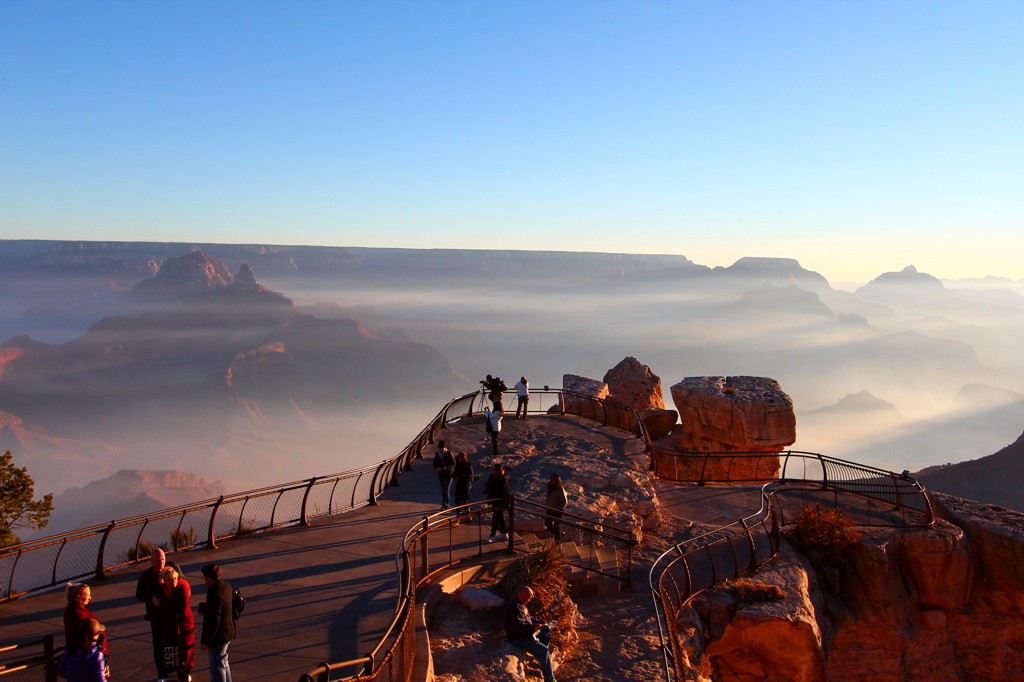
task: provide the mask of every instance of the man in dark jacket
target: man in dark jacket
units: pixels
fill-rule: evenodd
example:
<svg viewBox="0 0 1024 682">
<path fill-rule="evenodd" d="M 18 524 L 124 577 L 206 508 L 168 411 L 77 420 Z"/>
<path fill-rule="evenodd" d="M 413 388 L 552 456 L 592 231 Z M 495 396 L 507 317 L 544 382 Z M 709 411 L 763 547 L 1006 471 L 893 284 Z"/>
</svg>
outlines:
<svg viewBox="0 0 1024 682">
<path fill-rule="evenodd" d="M 207 589 L 207 600 L 201 609 L 204 616 L 200 647 L 208 654 L 210 677 L 211 682 L 232 682 L 228 658 L 228 646 L 235 636 L 235 623 L 232 610 L 232 589 L 229 583 L 221 579 L 221 568 L 215 564 L 208 564 L 201 569 Z"/>
<path fill-rule="evenodd" d="M 446 445 L 444 439 L 438 442 L 438 450 L 433 459 L 433 467 L 438 477 L 442 495 L 442 510 L 447 510 L 450 506 L 450 491 L 453 474 L 455 466 L 455 460 L 453 455 Z"/>
<path fill-rule="evenodd" d="M 165 553 L 163 549 L 157 548 L 152 551 L 150 558 L 151 567 L 141 573 L 138 579 L 136 594 L 137 600 L 144 603 L 146 611 L 145 620 L 150 622 L 154 657 L 158 679 L 163 681 L 171 675 L 164 662 L 162 621 L 153 602 L 153 597 L 162 594 L 162 588 L 160 574 L 166 563 Z"/>
<path fill-rule="evenodd" d="M 535 622 L 526 606 L 534 597 L 534 591 L 526 585 L 508 603 L 505 614 L 504 626 L 508 640 L 512 645 L 533 655 L 540 665 L 545 682 L 556 682 L 553 673 L 549 645 L 551 634 L 551 626 Z"/>
</svg>

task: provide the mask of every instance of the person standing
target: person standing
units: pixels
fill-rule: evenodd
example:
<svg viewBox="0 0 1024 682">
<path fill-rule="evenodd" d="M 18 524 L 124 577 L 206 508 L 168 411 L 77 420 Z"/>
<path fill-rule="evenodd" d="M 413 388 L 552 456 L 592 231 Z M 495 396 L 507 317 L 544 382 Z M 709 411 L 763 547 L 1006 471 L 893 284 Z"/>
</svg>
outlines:
<svg viewBox="0 0 1024 682">
<path fill-rule="evenodd" d="M 502 420 L 504 414 L 502 405 L 499 402 L 492 411 L 484 407 L 485 425 L 486 430 L 490 435 L 492 443 L 492 451 L 494 456 L 498 456 L 498 434 L 501 432 Z"/>
<path fill-rule="evenodd" d="M 88 584 L 81 583 L 68 583 L 66 589 L 67 606 L 63 615 L 63 621 L 65 636 L 65 646 L 72 649 L 79 638 L 83 622 L 90 620 L 99 621 L 87 606 L 91 601 L 91 590 Z M 100 648 L 105 658 L 108 652 L 104 627 L 97 639 Z"/>
<path fill-rule="evenodd" d="M 100 642 L 105 638 L 105 627 L 94 618 L 86 618 L 80 622 L 74 636 L 61 657 L 58 667 L 58 675 L 72 682 L 106 682 L 109 678 L 109 669 L 107 663 L 107 656 Z"/>
<path fill-rule="evenodd" d="M 547 486 L 547 492 L 545 502 L 547 508 L 546 515 L 544 522 L 545 527 L 552 533 L 556 542 L 561 542 L 561 535 L 559 519 L 563 516 L 564 510 L 567 504 L 567 495 L 560 478 L 559 474 L 553 474 Z"/>
<path fill-rule="evenodd" d="M 433 467 L 437 475 L 441 489 L 442 505 L 441 509 L 446 511 L 450 506 L 450 491 L 455 462 L 454 457 L 451 452 L 446 446 L 445 441 L 438 441 L 438 450 L 433 459 Z"/>
<path fill-rule="evenodd" d="M 144 604 L 146 609 L 145 618 L 150 624 L 153 647 L 153 653 L 158 679 L 163 680 L 169 677 L 170 672 L 164 664 L 164 650 L 162 622 L 153 599 L 162 592 L 161 573 L 167 564 L 164 550 L 156 547 L 150 555 L 150 567 L 141 573 L 138 579 L 136 593 L 136 599 Z M 177 567 L 172 561 L 172 565 L 177 571 Z"/>
<path fill-rule="evenodd" d="M 470 494 L 474 473 L 473 468 L 465 452 L 460 452 L 456 458 L 453 476 L 455 485 L 455 506 L 461 506 L 469 503 Z"/>
<path fill-rule="evenodd" d="M 508 480 L 501 462 L 496 462 L 492 472 L 485 486 L 485 492 L 493 509 L 491 529 L 487 542 L 505 539 L 507 534 L 504 509 L 508 502 L 509 494 Z"/>
<path fill-rule="evenodd" d="M 199 606 L 203 616 L 203 626 L 201 638 L 201 649 L 208 654 L 210 677 L 211 682 L 232 682 L 228 656 L 228 645 L 235 637 L 236 632 L 232 606 L 232 589 L 229 583 L 223 580 L 220 567 L 215 564 L 207 564 L 201 570 L 207 589 L 207 601 Z"/>
<path fill-rule="evenodd" d="M 195 632 L 194 619 L 190 603 L 191 593 L 190 585 L 179 574 L 176 568 L 166 565 L 161 572 L 161 591 L 152 599 L 162 626 L 164 667 L 168 670 L 175 672 L 179 682 L 189 682 L 191 678 L 190 672 L 194 668 Z"/>
<path fill-rule="evenodd" d="M 506 608 L 504 623 L 507 639 L 514 646 L 534 656 L 541 668 L 545 682 L 556 682 L 553 674 L 550 650 L 551 626 L 534 621 L 526 605 L 534 598 L 534 591 L 528 586 L 524 586 L 509 602 Z"/>
<path fill-rule="evenodd" d="M 528 411 L 529 393 L 528 382 L 525 377 L 521 377 L 514 387 L 517 392 L 517 399 L 516 418 L 528 419 Z"/>
</svg>

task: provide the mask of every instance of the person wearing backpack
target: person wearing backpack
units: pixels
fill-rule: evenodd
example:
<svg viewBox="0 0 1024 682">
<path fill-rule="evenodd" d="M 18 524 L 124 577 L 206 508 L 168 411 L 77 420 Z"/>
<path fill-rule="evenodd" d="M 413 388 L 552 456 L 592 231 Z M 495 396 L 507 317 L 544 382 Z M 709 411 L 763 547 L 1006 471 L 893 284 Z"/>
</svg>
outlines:
<svg viewBox="0 0 1024 682">
<path fill-rule="evenodd" d="M 231 682 L 232 678 L 228 658 L 228 645 L 235 638 L 236 630 L 233 609 L 233 592 L 230 584 L 222 579 L 220 567 L 216 564 L 207 564 L 201 570 L 207 589 L 207 601 L 199 606 L 203 616 L 203 625 L 201 639 L 202 651 L 207 652 L 211 682 Z"/>
</svg>

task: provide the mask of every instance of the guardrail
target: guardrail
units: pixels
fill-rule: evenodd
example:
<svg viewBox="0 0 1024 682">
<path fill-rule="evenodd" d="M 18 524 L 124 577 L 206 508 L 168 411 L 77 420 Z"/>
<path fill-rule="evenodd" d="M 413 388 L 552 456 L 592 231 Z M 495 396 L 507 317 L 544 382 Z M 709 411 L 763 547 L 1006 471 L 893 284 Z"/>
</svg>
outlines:
<svg viewBox="0 0 1024 682">
<path fill-rule="evenodd" d="M 333 673 L 348 675 L 351 682 L 407 680 L 414 664 L 415 630 L 413 615 L 417 589 L 440 571 L 463 562 L 480 560 L 488 555 L 527 553 L 533 550 L 516 539 L 516 525 L 523 526 L 528 519 L 544 519 L 549 508 L 513 496 L 507 505 L 500 505 L 496 508 L 508 515 L 508 533 L 505 541 L 491 544 L 486 541 L 491 515 L 495 510 L 491 500 L 472 503 L 427 516 L 408 530 L 396 554 L 396 565 L 400 578 L 400 590 L 394 618 L 374 650 L 364 656 L 339 662 L 325 663 L 299 677 L 299 682 L 329 682 Z M 597 552 L 588 553 L 588 559 L 582 562 L 568 558 L 567 563 L 591 572 L 611 576 L 631 586 L 632 548 L 638 543 L 632 533 L 626 530 L 598 524 L 581 516 L 567 513 L 559 520 L 564 534 L 575 536 L 585 546 L 601 547 L 615 554 L 616 547 L 625 555 L 620 563 L 615 561 L 616 573 L 605 571 L 597 560 Z"/>
<path fill-rule="evenodd" d="M 907 476 L 815 453 L 789 450 L 776 453 L 754 452 L 707 452 L 683 453 L 650 446 L 651 470 L 662 480 L 700 484 L 715 483 L 796 483 L 801 485 L 814 484 L 820 488 L 808 488 L 805 494 L 826 492 L 835 500 L 842 494 L 847 505 L 861 509 L 865 525 L 920 527 L 934 524 L 934 516 L 930 501 L 923 488 L 917 481 Z M 876 507 L 859 504 L 859 498 L 892 508 L 884 514 Z M 868 517 L 868 510 L 885 517 L 873 522 Z"/>
<path fill-rule="evenodd" d="M 88 577 L 104 578 L 107 571 L 144 560 L 156 546 L 173 553 L 203 545 L 215 549 L 218 541 L 293 524 L 307 525 L 310 519 L 328 516 L 372 504 L 388 485 L 397 484 L 399 473 L 409 467 L 445 424 L 471 413 L 477 393 L 450 400 L 432 421 L 398 455 L 379 464 L 350 471 L 233 494 L 22 543 L 0 550 L 0 600 L 8 600 L 27 593 Z"/>
<path fill-rule="evenodd" d="M 761 490 L 762 507 L 754 514 L 679 544 L 666 551 L 652 565 L 648 578 L 657 617 L 667 680 L 685 680 L 685 659 L 677 627 L 680 610 L 697 594 L 762 566 L 777 555 L 781 530 L 807 503 L 838 507 L 851 514 L 860 526 L 927 527 L 935 523 L 932 507 L 924 488 L 911 477 L 813 453 L 793 451 L 778 453 L 675 453 L 660 451 L 652 459 L 652 467 L 659 476 L 695 483 L 760 483 L 769 478 Z"/>
<path fill-rule="evenodd" d="M 58 682 L 58 666 L 59 656 L 63 651 L 63 647 L 55 648 L 53 635 L 47 635 L 43 639 L 20 644 L 0 647 L 0 677 L 4 677 L 18 673 L 25 673 L 12 678 L 22 682 L 36 681 L 43 682 Z M 12 660 L 14 652 L 19 652 L 20 659 Z M 31 650 L 39 649 L 37 653 Z"/>
</svg>

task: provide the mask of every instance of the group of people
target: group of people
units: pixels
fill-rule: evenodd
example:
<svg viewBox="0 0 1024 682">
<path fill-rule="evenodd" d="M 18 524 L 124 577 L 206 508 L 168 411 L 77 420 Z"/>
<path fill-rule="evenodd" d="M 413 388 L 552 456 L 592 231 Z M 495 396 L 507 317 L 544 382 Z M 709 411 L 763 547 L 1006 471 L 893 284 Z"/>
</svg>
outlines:
<svg viewBox="0 0 1024 682">
<path fill-rule="evenodd" d="M 452 482 L 455 484 L 455 507 L 468 504 L 473 481 L 481 478 L 474 474 L 473 466 L 465 452 L 459 452 L 456 457 L 447 446 L 444 440 L 440 440 L 433 461 L 433 465 L 441 487 L 442 511 L 451 508 L 450 499 Z M 499 461 L 494 463 L 492 471 L 484 486 L 484 493 L 493 508 L 490 533 L 486 541 L 491 542 L 505 540 L 508 534 L 505 512 L 510 495 L 509 481 L 503 464 Z M 559 474 L 552 474 L 547 485 L 545 500 L 545 526 L 557 543 L 561 541 L 560 521 L 568 502 L 568 497 Z"/>
<path fill-rule="evenodd" d="M 195 624 L 191 603 L 191 587 L 176 564 L 167 562 L 165 552 L 158 548 L 150 555 L 150 567 L 141 573 L 137 583 L 136 598 L 145 605 L 145 617 L 151 627 L 154 660 L 159 682 L 168 682 L 172 675 L 180 682 L 190 682 L 195 658 Z M 78 583 L 67 586 L 68 605 L 64 615 L 66 647 L 59 664 L 59 675 L 73 682 L 105 682 L 110 676 L 105 627 L 87 607 L 92 598 L 89 585 Z M 202 651 L 207 652 L 211 682 L 232 682 L 227 652 L 229 644 L 235 637 L 232 587 L 222 577 L 218 564 L 207 564 L 201 570 L 207 590 L 205 602 L 199 604 L 199 611 L 204 616 L 200 642 Z"/>
</svg>

